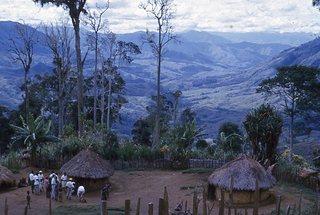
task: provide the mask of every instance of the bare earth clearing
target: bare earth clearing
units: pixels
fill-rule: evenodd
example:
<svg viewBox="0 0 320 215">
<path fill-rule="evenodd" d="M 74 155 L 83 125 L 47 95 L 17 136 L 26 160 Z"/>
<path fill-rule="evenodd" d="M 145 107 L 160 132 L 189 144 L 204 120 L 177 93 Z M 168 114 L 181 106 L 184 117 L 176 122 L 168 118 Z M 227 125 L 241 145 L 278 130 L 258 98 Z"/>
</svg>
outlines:
<svg viewBox="0 0 320 215">
<path fill-rule="evenodd" d="M 167 185 L 169 196 L 169 200 L 171 204 L 171 209 L 179 202 L 188 200 L 188 206 L 192 206 L 192 199 L 193 187 L 200 185 L 205 184 L 209 173 L 197 174 L 184 174 L 178 171 L 156 171 L 133 171 L 129 172 L 121 171 L 116 171 L 113 177 L 111 177 L 111 181 L 113 188 L 108 203 L 108 207 L 119 208 L 123 208 L 125 199 L 131 199 L 133 211 L 135 208 L 137 199 L 141 196 L 141 214 L 143 215 L 147 214 L 147 204 L 152 201 L 155 205 L 155 213 L 157 208 L 158 198 L 163 196 L 163 188 Z M 26 193 L 29 188 L 22 188 L 0 193 L 0 214 L 3 214 L 4 200 L 7 196 L 9 205 L 9 215 L 18 215 L 23 214 L 24 208 L 26 204 Z M 289 185 L 279 185 L 272 190 L 277 194 L 281 194 L 283 198 L 282 204 L 283 206 L 290 204 L 292 205 L 297 204 L 300 190 L 296 187 L 292 187 Z M 31 209 L 28 214 L 37 215 L 41 215 L 48 214 L 48 198 L 47 200 L 43 194 L 39 196 L 32 195 Z M 63 203 L 52 202 L 54 208 L 65 205 L 79 205 L 83 206 L 92 205 L 98 205 L 100 197 L 100 192 L 95 192 L 86 194 L 87 204 L 82 204 L 77 201 L 75 197 L 72 201 L 66 201 L 65 198 Z M 313 197 L 313 193 L 310 191 L 303 191 L 303 206 L 310 202 Z M 260 213 L 263 214 L 268 214 L 265 212 L 274 210 L 274 204 L 261 208 Z M 218 213 L 216 208 L 213 214 Z M 200 202 L 200 212 L 202 207 Z"/>
</svg>

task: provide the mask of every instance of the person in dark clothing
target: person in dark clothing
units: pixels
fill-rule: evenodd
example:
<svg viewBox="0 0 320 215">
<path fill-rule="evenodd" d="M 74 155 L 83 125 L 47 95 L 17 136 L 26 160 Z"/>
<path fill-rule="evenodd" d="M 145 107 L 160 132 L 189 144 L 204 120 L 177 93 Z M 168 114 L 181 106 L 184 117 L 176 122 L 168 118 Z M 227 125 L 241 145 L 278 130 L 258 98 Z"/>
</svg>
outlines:
<svg viewBox="0 0 320 215">
<path fill-rule="evenodd" d="M 27 195 L 26 199 L 27 201 L 27 205 L 28 209 L 32 209 L 31 208 L 30 204 L 31 200 L 30 192 L 28 191 L 27 190 Z"/>
</svg>

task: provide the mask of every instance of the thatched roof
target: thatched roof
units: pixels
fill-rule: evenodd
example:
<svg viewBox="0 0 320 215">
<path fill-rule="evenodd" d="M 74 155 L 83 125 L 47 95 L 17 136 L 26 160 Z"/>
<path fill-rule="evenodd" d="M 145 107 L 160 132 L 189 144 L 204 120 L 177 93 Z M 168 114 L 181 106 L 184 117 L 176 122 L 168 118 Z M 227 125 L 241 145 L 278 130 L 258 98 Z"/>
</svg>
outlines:
<svg viewBox="0 0 320 215">
<path fill-rule="evenodd" d="M 274 186 L 276 182 L 275 178 L 261 165 L 256 161 L 246 156 L 242 156 L 229 162 L 218 169 L 211 174 L 208 179 L 210 185 L 212 185 L 227 189 L 230 189 L 231 179 L 233 175 L 234 181 L 234 190 L 239 190 L 254 191 L 256 186 L 256 179 L 258 179 L 259 189 L 268 189 Z"/>
<path fill-rule="evenodd" d="M 14 175 L 9 169 L 5 167 L 0 165 L 0 186 L 3 185 L 8 186 L 15 185 L 15 179 Z"/>
<path fill-rule="evenodd" d="M 111 164 L 107 161 L 102 158 L 97 154 L 96 153 L 89 150 L 83 150 L 74 157 L 68 162 L 64 164 L 61 168 L 61 172 L 66 172 L 68 176 L 79 178 L 94 179 L 100 179 L 107 178 L 113 175 L 114 171 L 114 170 Z"/>
</svg>

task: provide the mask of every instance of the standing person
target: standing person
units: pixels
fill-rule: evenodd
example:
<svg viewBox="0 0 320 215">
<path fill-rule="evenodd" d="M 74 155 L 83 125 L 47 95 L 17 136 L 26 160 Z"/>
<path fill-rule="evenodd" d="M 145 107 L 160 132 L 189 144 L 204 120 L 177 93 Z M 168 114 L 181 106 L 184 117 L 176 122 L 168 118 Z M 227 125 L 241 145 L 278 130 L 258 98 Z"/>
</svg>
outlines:
<svg viewBox="0 0 320 215">
<path fill-rule="evenodd" d="M 27 201 L 27 205 L 28 209 L 31 209 L 30 203 L 31 201 L 30 191 L 27 191 L 27 195 L 26 199 Z"/>
<path fill-rule="evenodd" d="M 37 172 L 34 176 L 34 186 L 35 194 L 38 195 L 40 194 L 39 188 L 40 184 L 38 174 Z"/>
<path fill-rule="evenodd" d="M 71 200 L 72 195 L 74 187 L 75 187 L 74 182 L 73 183 L 72 178 L 69 178 L 68 182 L 66 183 L 67 193 L 67 199 L 70 200 Z"/>
<path fill-rule="evenodd" d="M 57 178 L 54 174 L 51 179 L 51 199 L 54 199 L 52 200 L 56 199 L 56 190 L 57 182 Z"/>
<path fill-rule="evenodd" d="M 39 181 L 39 191 L 42 192 L 44 191 L 44 176 L 41 170 L 40 170 L 38 175 Z"/>
<path fill-rule="evenodd" d="M 44 186 L 46 193 L 46 197 L 49 198 L 50 198 L 50 190 L 51 186 L 50 181 L 47 176 L 46 178 L 45 176 L 44 182 Z"/>
<path fill-rule="evenodd" d="M 80 202 L 82 202 L 83 196 L 85 192 L 85 190 L 84 186 L 80 185 L 82 186 L 79 186 L 77 192 L 77 196 Z"/>
<path fill-rule="evenodd" d="M 65 171 L 61 177 L 61 181 L 62 189 L 64 190 L 66 188 L 67 178 L 68 180 L 67 175 L 67 173 L 66 175 Z"/>
<path fill-rule="evenodd" d="M 34 192 L 34 173 L 32 170 L 31 173 L 30 173 L 28 178 L 29 182 L 29 185 L 31 186 L 31 190 L 33 194 Z"/>
</svg>

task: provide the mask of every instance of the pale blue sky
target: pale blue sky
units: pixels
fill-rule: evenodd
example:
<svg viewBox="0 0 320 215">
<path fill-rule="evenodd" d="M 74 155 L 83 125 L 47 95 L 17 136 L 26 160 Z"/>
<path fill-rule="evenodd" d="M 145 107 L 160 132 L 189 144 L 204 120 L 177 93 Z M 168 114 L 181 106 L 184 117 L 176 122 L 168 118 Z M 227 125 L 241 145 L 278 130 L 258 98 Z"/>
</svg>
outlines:
<svg viewBox="0 0 320 215">
<path fill-rule="evenodd" d="M 312 7 L 311 0 L 196 0 L 175 0 L 177 14 L 174 22 L 177 31 L 191 30 L 224 31 L 246 31 L 266 31 L 289 32 L 296 32 L 300 31 L 317 33 L 320 32 L 320 12 L 316 9 Z M 27 23 L 36 24 L 42 22 L 50 22 L 59 19 L 59 17 L 68 17 L 62 8 L 50 7 L 41 8 L 30 0 L 1 0 L 0 11 L 0 20 L 7 20 L 18 21 L 22 19 Z M 141 0 L 110 0 L 110 9 L 107 14 L 110 24 L 112 30 L 117 33 L 130 32 L 152 28 L 152 22 L 138 6 Z M 104 0 L 88 0 L 90 5 L 94 6 L 96 2 L 104 2 Z"/>
</svg>

